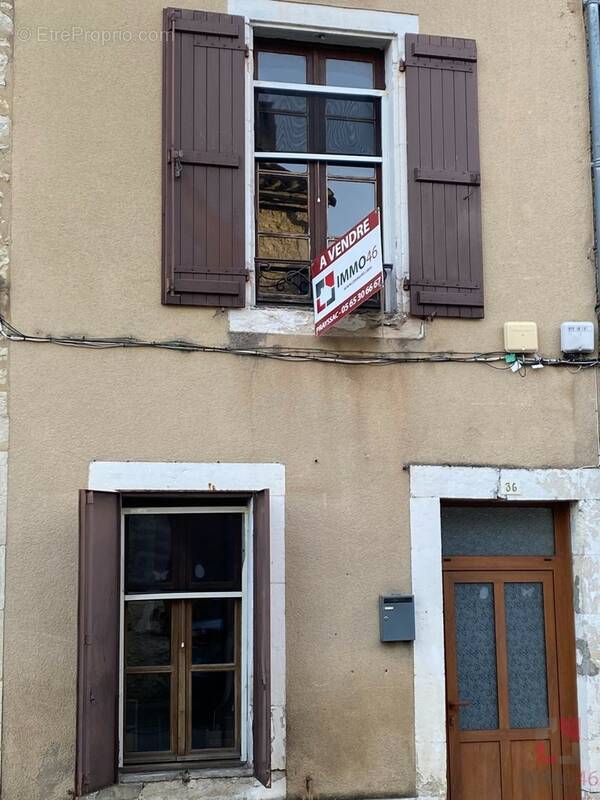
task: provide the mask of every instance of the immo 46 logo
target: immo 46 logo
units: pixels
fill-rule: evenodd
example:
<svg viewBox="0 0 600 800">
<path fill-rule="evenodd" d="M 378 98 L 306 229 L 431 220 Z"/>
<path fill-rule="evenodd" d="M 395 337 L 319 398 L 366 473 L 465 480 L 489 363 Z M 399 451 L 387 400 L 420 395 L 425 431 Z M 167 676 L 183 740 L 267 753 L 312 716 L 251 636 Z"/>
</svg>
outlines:
<svg viewBox="0 0 600 800">
<path fill-rule="evenodd" d="M 318 313 L 320 313 L 326 308 L 335 302 L 335 274 L 333 270 L 317 282 L 315 289 L 316 297 L 316 305 Z"/>
</svg>

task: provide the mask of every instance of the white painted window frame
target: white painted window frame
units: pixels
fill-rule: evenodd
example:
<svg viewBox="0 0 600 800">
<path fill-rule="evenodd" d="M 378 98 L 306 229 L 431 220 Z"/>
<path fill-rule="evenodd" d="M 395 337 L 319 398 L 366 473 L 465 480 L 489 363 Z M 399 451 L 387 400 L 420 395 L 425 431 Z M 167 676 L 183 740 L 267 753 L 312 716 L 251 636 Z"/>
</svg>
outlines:
<svg viewBox="0 0 600 800">
<path fill-rule="evenodd" d="M 118 767 L 124 767 L 124 709 L 125 689 L 124 685 L 125 671 L 125 603 L 130 602 L 156 600 L 239 598 L 242 604 L 241 656 L 240 673 L 241 684 L 240 691 L 240 761 L 246 763 L 252 750 L 252 696 L 253 674 L 252 664 L 253 642 L 252 608 L 253 580 L 251 565 L 253 546 L 251 505 L 230 506 L 209 506 L 171 507 L 166 500 L 164 506 L 150 507 L 130 507 L 122 509 L 121 518 L 120 618 L 119 693 L 119 744 Z M 241 591 L 215 592 L 173 592 L 138 594 L 125 594 L 125 517 L 130 515 L 191 514 L 221 514 L 225 513 L 241 514 L 243 521 Z"/>
<path fill-rule="evenodd" d="M 410 522 L 412 590 L 415 596 L 416 620 L 416 637 L 414 645 L 414 687 L 417 790 L 419 800 L 441 800 L 446 797 L 447 752 L 446 746 L 445 656 L 442 582 L 441 501 L 445 499 L 562 502 L 571 502 L 571 547 L 574 578 L 576 583 L 575 624 L 578 666 L 586 656 L 580 649 L 580 643 L 597 642 L 600 638 L 600 602 L 597 591 L 597 576 L 600 572 L 600 469 L 513 469 L 498 467 L 410 466 Z M 582 775 L 599 771 L 600 749 L 597 733 L 600 728 L 600 674 L 590 675 L 578 668 L 577 687 L 580 728 L 580 754 Z M 598 796 L 584 786 L 583 798 Z"/>
<path fill-rule="evenodd" d="M 314 335 L 314 318 L 312 310 L 283 306 L 257 306 L 254 262 L 255 248 L 254 80 L 253 39 L 255 32 L 276 32 L 280 38 L 301 39 L 322 35 L 330 42 L 359 46 L 376 46 L 384 49 L 386 90 L 378 93 L 381 98 L 383 254 L 385 263 L 392 263 L 392 270 L 386 281 L 385 308 L 387 312 L 406 311 L 408 299 L 403 287 L 408 273 L 408 227 L 405 80 L 399 66 L 404 58 L 404 34 L 418 32 L 418 16 L 410 14 L 287 2 L 281 0 L 228 0 L 228 13 L 245 16 L 248 53 L 246 61 L 246 231 L 246 267 L 249 273 L 245 308 L 228 310 L 229 330 L 233 333 L 270 333 Z M 337 328 L 352 330 L 352 323 L 343 320 Z"/>
<path fill-rule="evenodd" d="M 272 785 L 268 790 L 253 777 L 247 767 L 210 768 L 191 771 L 192 780 L 209 780 L 220 797 L 238 800 L 252 796 L 253 800 L 283 800 L 286 796 L 286 691 L 285 602 L 285 466 L 275 463 L 213 463 L 167 462 L 107 462 L 95 461 L 89 465 L 88 486 L 91 490 L 121 492 L 236 492 L 248 494 L 269 489 L 271 571 L 270 575 L 271 625 L 271 743 Z M 169 781 L 169 791 L 174 798 L 186 796 L 187 787 L 168 773 L 148 773 L 143 776 L 144 782 L 156 780 Z M 135 782 L 143 779 L 139 774 L 122 775 L 121 782 Z M 248 549 L 247 574 L 252 575 L 252 548 Z M 252 510 L 250 507 L 248 535 L 251 541 Z M 248 592 L 248 613 L 252 614 L 252 596 Z M 248 650 L 249 671 L 252 663 L 252 652 Z M 248 753 L 253 752 L 250 738 L 247 743 Z M 211 507 L 209 511 L 220 510 L 224 507 Z"/>
</svg>

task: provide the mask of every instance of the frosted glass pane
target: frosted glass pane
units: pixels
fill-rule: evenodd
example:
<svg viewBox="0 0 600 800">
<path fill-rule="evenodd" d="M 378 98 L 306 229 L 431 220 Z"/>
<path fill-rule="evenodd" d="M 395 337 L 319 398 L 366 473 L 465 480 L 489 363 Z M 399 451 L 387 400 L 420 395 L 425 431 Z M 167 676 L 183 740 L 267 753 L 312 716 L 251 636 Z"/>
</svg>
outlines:
<svg viewBox="0 0 600 800">
<path fill-rule="evenodd" d="M 459 700 L 470 704 L 460 708 L 460 730 L 493 730 L 498 728 L 498 710 L 494 604 L 493 583 L 456 583 L 455 588 L 455 612 Z"/>
<path fill-rule="evenodd" d="M 539 583 L 505 583 L 505 603 L 509 690 L 509 704 L 510 724 L 512 728 L 545 728 L 549 726 L 545 633 L 543 601 L 543 585 Z"/>
<path fill-rule="evenodd" d="M 554 556 L 554 542 L 553 513 L 551 508 L 505 506 L 473 507 L 446 506 L 442 508 L 442 550 L 444 556 Z"/>
</svg>

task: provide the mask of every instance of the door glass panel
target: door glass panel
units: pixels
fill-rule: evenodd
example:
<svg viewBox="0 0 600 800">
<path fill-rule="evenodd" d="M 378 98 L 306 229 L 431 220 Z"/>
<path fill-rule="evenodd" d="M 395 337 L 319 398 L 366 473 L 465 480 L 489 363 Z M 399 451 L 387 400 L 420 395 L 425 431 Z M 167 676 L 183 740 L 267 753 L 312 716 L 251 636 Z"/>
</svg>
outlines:
<svg viewBox="0 0 600 800">
<path fill-rule="evenodd" d="M 544 614 L 543 584 L 537 582 L 505 583 L 505 604 L 509 691 L 509 704 L 510 726 L 514 728 L 545 728 L 549 725 L 546 654 Z"/>
<path fill-rule="evenodd" d="M 169 590 L 172 580 L 172 538 L 169 517 L 165 515 L 153 514 L 138 514 L 125 516 L 126 534 L 125 561 L 125 593 L 159 591 Z"/>
<path fill-rule="evenodd" d="M 126 750 L 130 752 L 154 752 L 170 750 L 170 674 L 134 674 L 126 676 L 126 701 L 125 705 L 126 727 Z"/>
<path fill-rule="evenodd" d="M 131 667 L 140 666 L 163 666 L 171 663 L 171 627 L 170 602 L 164 601 L 130 601 L 125 604 L 127 623 L 127 666 Z"/>
<path fill-rule="evenodd" d="M 373 63 L 353 60 L 335 59 L 330 58 L 326 60 L 326 81 L 327 85 L 343 86 L 358 88 L 374 88 L 374 80 Z"/>
<path fill-rule="evenodd" d="M 229 664 L 234 662 L 235 652 L 235 634 L 234 617 L 236 600 L 232 599 L 192 600 L 192 664 Z"/>
<path fill-rule="evenodd" d="M 235 743 L 235 673 L 231 671 L 216 671 L 212 672 L 192 672 L 192 750 L 200 749 L 233 747 Z"/>
<path fill-rule="evenodd" d="M 456 583 L 455 591 L 456 642 L 459 700 L 469 704 L 460 708 L 460 730 L 494 730 L 498 728 L 498 704 L 493 583 Z"/>
<path fill-rule="evenodd" d="M 258 52 L 258 80 L 264 80 L 291 83 L 307 83 L 306 64 L 306 56 L 285 53 L 265 52 Z"/>
<path fill-rule="evenodd" d="M 551 508 L 494 506 L 486 507 L 469 507 L 447 506 L 442 508 L 442 550 L 444 556 L 554 556 L 554 541 L 553 512 Z"/>
</svg>

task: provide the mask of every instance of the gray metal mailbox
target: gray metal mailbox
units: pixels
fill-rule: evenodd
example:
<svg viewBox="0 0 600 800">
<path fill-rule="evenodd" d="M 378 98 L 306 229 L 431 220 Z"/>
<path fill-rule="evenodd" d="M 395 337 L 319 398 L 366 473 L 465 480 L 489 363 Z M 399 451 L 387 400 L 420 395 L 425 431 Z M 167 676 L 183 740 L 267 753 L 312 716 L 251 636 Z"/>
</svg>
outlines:
<svg viewBox="0 0 600 800">
<path fill-rule="evenodd" d="M 414 595 L 380 595 L 379 601 L 380 623 L 380 638 L 382 642 L 405 641 L 415 641 L 415 622 Z"/>
</svg>

